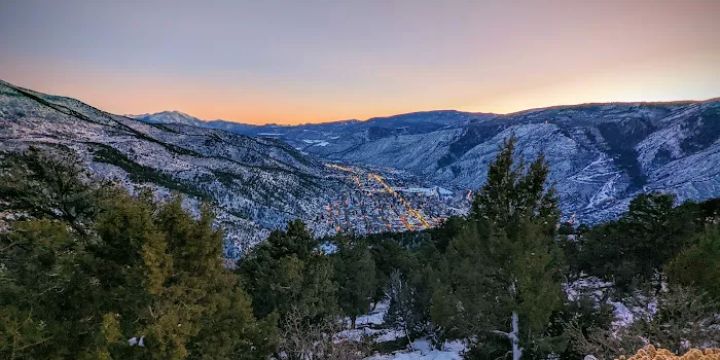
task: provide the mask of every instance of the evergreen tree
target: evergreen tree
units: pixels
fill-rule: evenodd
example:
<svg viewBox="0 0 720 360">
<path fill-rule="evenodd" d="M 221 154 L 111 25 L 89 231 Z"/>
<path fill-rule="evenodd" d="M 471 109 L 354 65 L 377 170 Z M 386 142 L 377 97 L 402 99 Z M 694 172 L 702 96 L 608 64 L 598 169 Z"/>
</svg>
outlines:
<svg viewBox="0 0 720 360">
<path fill-rule="evenodd" d="M 525 348 L 543 346 L 541 338 L 553 312 L 562 304 L 562 293 L 560 284 L 561 254 L 553 239 L 558 217 L 556 201 L 552 191 L 544 189 L 548 170 L 542 155 L 526 169 L 522 164 L 515 166 L 513 158 L 515 139 L 507 140 L 496 160 L 489 167 L 487 182 L 475 199 L 469 222 L 450 243 L 446 254 L 448 267 L 444 285 L 438 288 L 433 299 L 433 320 L 450 334 L 475 341 L 478 348 L 489 346 L 497 348 L 498 341 L 509 343 L 513 359 L 520 359 Z"/>
<path fill-rule="evenodd" d="M 675 259 L 671 261 L 667 267 L 668 275 L 670 282 L 686 286 L 693 286 L 705 292 L 717 302 L 720 302 L 720 227 L 716 225 L 711 225 L 703 232 L 698 235 L 694 245 L 681 252 Z"/>
<path fill-rule="evenodd" d="M 335 274 L 335 279 L 338 286 L 338 305 L 345 315 L 349 316 L 351 320 L 351 327 L 355 328 L 357 316 L 368 313 L 375 290 L 376 284 L 375 263 L 368 247 L 364 242 L 357 239 L 341 239 L 339 246 L 338 251 L 334 256 Z"/>
<path fill-rule="evenodd" d="M 97 210 L 96 203 L 100 192 L 87 184 L 88 176 L 79 160 L 72 155 L 61 151 L 55 154 L 51 155 L 35 147 L 31 147 L 24 152 L 11 154 L 0 154 L 0 202 L 7 211 L 15 211 L 26 215 L 31 218 L 51 218 L 66 222 L 77 231 L 84 234 L 86 230 L 86 226 Z"/>
<path fill-rule="evenodd" d="M 650 193 L 641 195 L 634 199 L 630 204 L 629 210 L 622 221 L 626 224 L 627 237 L 631 240 L 630 252 L 639 264 L 641 273 L 649 277 L 656 273 L 661 275 L 663 265 L 673 258 L 687 243 L 690 236 L 694 233 L 693 220 L 687 213 L 676 211 L 673 207 L 675 201 L 674 196 L 667 194 Z M 657 283 L 663 282 L 661 277 Z"/>
<path fill-rule="evenodd" d="M 375 273 L 376 277 L 375 284 L 375 289 L 372 297 L 373 307 L 386 298 L 386 291 L 392 272 L 399 268 L 405 269 L 407 255 L 407 251 L 395 240 L 383 237 L 383 238 L 367 242 L 371 243 L 370 249 L 375 267 Z"/>
<path fill-rule="evenodd" d="M 390 325 L 396 330 L 403 333 L 408 343 L 411 344 L 413 340 L 426 333 L 428 329 L 429 314 L 426 313 L 429 309 L 429 303 L 424 302 L 423 299 L 428 298 L 417 289 L 399 270 L 395 270 L 391 275 L 387 288 L 387 296 L 389 300 L 389 307 L 384 319 L 385 323 Z"/>
<path fill-rule="evenodd" d="M 517 139 L 513 136 L 506 140 L 501 150 L 494 161 L 489 165 L 486 183 L 476 195 L 472 205 L 470 218 L 477 220 L 486 220 L 498 227 L 510 229 L 522 219 L 532 219 L 536 223 L 546 225 L 549 231 L 554 231 L 560 216 L 553 188 L 545 189 L 549 169 L 542 153 L 526 170 L 523 163 L 516 165 L 514 158 Z"/>
<path fill-rule="evenodd" d="M 571 223 L 567 222 L 561 224 L 557 231 L 557 242 L 562 252 L 566 267 L 564 272 L 566 275 L 568 282 L 572 282 L 578 280 L 583 274 L 581 266 L 580 257 L 581 250 L 578 238 L 580 233 L 580 229 L 575 229 Z"/>
<path fill-rule="evenodd" d="M 89 255 L 82 240 L 69 229 L 68 225 L 54 220 L 43 219 L 13 223 L 11 232 L 0 236 L 0 310 L 0 357 L 5 359 L 58 358 L 88 358 L 105 352 L 99 338 L 94 335 L 99 332 L 101 310 L 96 309 L 95 304 L 101 300 L 101 293 L 97 288 L 98 282 L 86 270 Z"/>
<path fill-rule="evenodd" d="M 319 243 L 306 229 L 304 224 L 298 220 L 289 223 L 286 231 L 273 231 L 267 241 L 257 246 L 244 258 L 239 261 L 238 273 L 242 275 L 244 287 L 252 297 L 253 310 L 257 317 L 264 318 L 275 312 L 279 315 L 281 320 L 292 312 L 299 312 L 305 321 L 320 321 L 328 318 L 337 312 L 336 295 L 337 287 L 333 280 L 333 267 L 330 259 L 318 250 Z"/>
<path fill-rule="evenodd" d="M 550 327 L 546 330 L 548 337 L 556 344 L 552 345 L 557 349 L 556 353 L 561 360 L 572 360 L 581 359 L 586 355 L 580 342 L 573 334 L 580 334 L 584 336 L 595 329 L 610 329 L 615 318 L 613 305 L 603 296 L 599 296 L 594 288 L 582 289 L 573 297 L 565 301 L 564 306 L 553 314 Z"/>
<path fill-rule="evenodd" d="M 688 244 L 696 230 L 694 212 L 685 207 L 673 208 L 674 196 L 666 194 L 651 193 L 638 195 L 631 203 L 628 212 L 617 221 L 600 225 L 594 228 L 581 238 L 581 268 L 590 274 L 614 281 L 616 285 L 623 293 L 630 289 L 637 287 L 637 283 L 654 283 L 658 292 L 662 283 L 663 267 Z"/>
<path fill-rule="evenodd" d="M 222 233 L 212 228 L 213 216 L 206 208 L 197 220 L 182 209 L 180 198 L 158 207 L 148 194 L 136 198 L 119 189 L 100 191 L 83 183 L 80 179 L 71 180 L 76 164 L 43 156 L 43 167 L 57 170 L 63 184 L 76 184 L 72 186 L 59 186 L 36 166 L 25 166 L 20 162 L 3 168 L 27 170 L 1 172 L 11 181 L 20 182 L 30 172 L 35 183 L 29 187 L 15 187 L 18 192 L 60 193 L 49 197 L 48 203 L 35 205 L 39 209 L 53 209 L 75 202 L 66 199 L 84 199 L 81 212 L 57 210 L 29 212 L 35 219 L 12 223 L 9 233 L 0 235 L 0 322 L 0 354 L 3 358 L 86 359 L 165 359 L 208 358 L 219 359 L 240 358 L 255 359 L 268 353 L 273 344 L 272 328 L 254 320 L 248 297 L 239 286 L 236 276 L 223 267 L 221 256 Z M 30 193 L 19 197 L 30 198 Z"/>
<path fill-rule="evenodd" d="M 437 249 L 440 253 L 444 253 L 446 250 L 450 240 L 459 234 L 460 231 L 466 223 L 466 219 L 460 216 L 451 216 L 444 221 L 436 228 L 429 229 L 429 232 Z"/>
</svg>

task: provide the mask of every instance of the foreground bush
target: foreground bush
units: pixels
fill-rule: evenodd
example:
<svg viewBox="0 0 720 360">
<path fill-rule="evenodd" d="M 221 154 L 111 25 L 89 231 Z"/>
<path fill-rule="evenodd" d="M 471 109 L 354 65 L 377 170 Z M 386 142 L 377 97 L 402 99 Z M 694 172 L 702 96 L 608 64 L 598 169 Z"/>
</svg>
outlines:
<svg viewBox="0 0 720 360">
<path fill-rule="evenodd" d="M 154 202 L 150 193 L 134 197 L 123 190 L 110 187 L 102 188 L 90 185 L 83 179 L 77 162 L 30 151 L 24 155 L 0 157 L 0 202 L 18 214 L 19 219 L 9 224 L 9 231 L 0 234 L 0 359 L 261 359 L 272 351 L 274 325 L 256 321 L 252 313 L 250 298 L 241 288 L 238 277 L 223 267 L 222 259 L 222 233 L 213 228 L 213 214 L 205 207 L 197 217 L 183 209 L 180 197 L 163 204 Z"/>
</svg>

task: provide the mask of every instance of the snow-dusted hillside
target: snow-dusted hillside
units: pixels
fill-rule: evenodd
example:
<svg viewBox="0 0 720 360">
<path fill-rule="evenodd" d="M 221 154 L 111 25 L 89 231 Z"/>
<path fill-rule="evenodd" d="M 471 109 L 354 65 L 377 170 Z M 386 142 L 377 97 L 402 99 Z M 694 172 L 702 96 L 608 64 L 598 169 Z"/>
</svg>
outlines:
<svg viewBox="0 0 720 360">
<path fill-rule="evenodd" d="M 196 205 L 202 201 L 209 201 L 218 205 L 218 220 L 228 231 L 228 255 L 234 256 L 238 250 L 255 243 L 273 229 L 296 217 L 307 219 L 316 217 L 326 203 L 341 190 L 342 184 L 334 179 L 322 164 L 300 154 L 280 141 L 253 138 L 225 132 L 181 125 L 154 126 L 125 117 L 105 113 L 72 99 L 45 95 L 12 86 L 6 83 L 0 83 L 0 150 L 16 151 L 31 145 L 70 150 L 79 154 L 97 177 L 114 180 L 133 190 L 140 185 L 150 186 L 161 196 L 177 191 L 188 195 L 190 205 Z"/>
<path fill-rule="evenodd" d="M 210 202 L 217 210 L 218 222 L 226 231 L 227 240 L 226 253 L 229 258 L 237 257 L 242 250 L 264 239 L 271 230 L 283 227 L 289 220 L 302 219 L 317 236 L 352 230 L 361 233 L 426 227 L 451 214 L 462 212 L 463 195 L 428 187 L 405 174 L 327 164 L 304 154 L 279 140 L 265 137 L 251 137 L 221 130 L 185 125 L 193 122 L 180 114 L 163 114 L 163 118 L 151 124 L 126 117 L 106 113 L 73 99 L 42 94 L 0 81 L 0 151 L 20 151 L 30 146 L 38 146 L 54 151 L 71 151 L 77 153 L 96 177 L 113 181 L 133 191 L 141 187 L 150 187 L 161 198 L 175 192 L 187 195 L 187 206 L 197 209 L 202 202 Z M 402 186 L 412 189 L 427 189 L 421 193 L 403 190 Z M 388 190 L 386 186 L 397 187 L 397 192 Z M 175 123 L 173 119 L 181 119 L 181 124 Z"/>
<path fill-rule="evenodd" d="M 523 157 L 533 157 L 542 152 L 551 164 L 551 179 L 560 195 L 562 208 L 567 216 L 574 214 L 583 222 L 597 222 L 616 216 L 638 192 L 658 190 L 675 193 L 680 200 L 702 200 L 720 195 L 720 98 L 702 102 L 593 104 L 536 109 L 507 115 L 478 114 L 453 111 L 424 112 L 374 119 L 364 122 L 353 121 L 289 127 L 271 125 L 267 126 L 225 125 L 228 130 L 246 134 L 281 139 L 301 151 L 335 161 L 366 166 L 382 166 L 408 171 L 432 183 L 455 189 L 478 189 L 484 182 L 488 165 L 495 156 L 503 140 L 512 134 L 517 136 Z M 216 122 L 200 124 L 215 127 Z"/>
<path fill-rule="evenodd" d="M 581 105 L 532 110 L 508 115 L 475 114 L 452 111 L 422 112 L 377 119 L 296 126 L 254 126 L 221 121 L 205 122 L 175 111 L 132 118 L 109 114 L 70 98 L 42 94 L 0 82 L 0 151 L 16 151 L 32 145 L 76 151 L 98 177 L 116 181 L 131 189 L 147 185 L 163 197 L 175 191 L 188 195 L 190 207 L 207 200 L 218 207 L 218 222 L 228 230 L 228 255 L 233 257 L 291 219 L 303 219 L 318 236 L 342 231 L 369 232 L 423 228 L 434 225 L 450 214 L 461 214 L 468 208 L 467 191 L 481 187 L 488 167 L 505 138 L 514 133 L 522 156 L 529 158 L 543 152 L 551 165 L 551 180 L 559 193 L 564 214 L 586 222 L 598 222 L 618 215 L 638 192 L 656 190 L 676 193 L 681 200 L 699 200 L 720 196 L 720 100 L 697 102 Z"/>
</svg>

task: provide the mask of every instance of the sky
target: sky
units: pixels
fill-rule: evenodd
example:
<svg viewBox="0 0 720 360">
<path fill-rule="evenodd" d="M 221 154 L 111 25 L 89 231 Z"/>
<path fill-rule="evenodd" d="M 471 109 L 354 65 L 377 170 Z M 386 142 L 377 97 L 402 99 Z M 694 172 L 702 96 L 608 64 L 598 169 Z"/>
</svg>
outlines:
<svg viewBox="0 0 720 360">
<path fill-rule="evenodd" d="M 249 123 L 275 123 L 288 124 L 353 119 L 438 109 L 504 113 L 539 107 L 590 102 L 700 100 L 720 96 L 720 1 L 613 1 L 575 1 L 345 0 L 261 1 L 43 0 L 0 0 L 0 79 L 34 90 L 73 97 L 110 112 L 127 115 L 177 109 L 203 119 L 221 119 Z"/>
</svg>

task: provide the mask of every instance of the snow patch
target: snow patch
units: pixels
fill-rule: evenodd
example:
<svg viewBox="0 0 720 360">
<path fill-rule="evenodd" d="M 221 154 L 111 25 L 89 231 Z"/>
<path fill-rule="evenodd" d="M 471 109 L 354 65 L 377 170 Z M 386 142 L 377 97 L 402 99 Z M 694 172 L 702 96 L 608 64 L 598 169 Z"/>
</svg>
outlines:
<svg viewBox="0 0 720 360">
<path fill-rule="evenodd" d="M 432 347 L 430 341 L 426 339 L 419 339 L 412 343 L 412 350 L 404 351 L 399 351 L 386 355 L 375 355 L 366 359 L 369 360 L 458 360 L 462 359 L 462 354 L 466 348 L 462 342 L 458 341 L 448 342 L 443 345 L 442 349 L 439 350 Z"/>
</svg>

